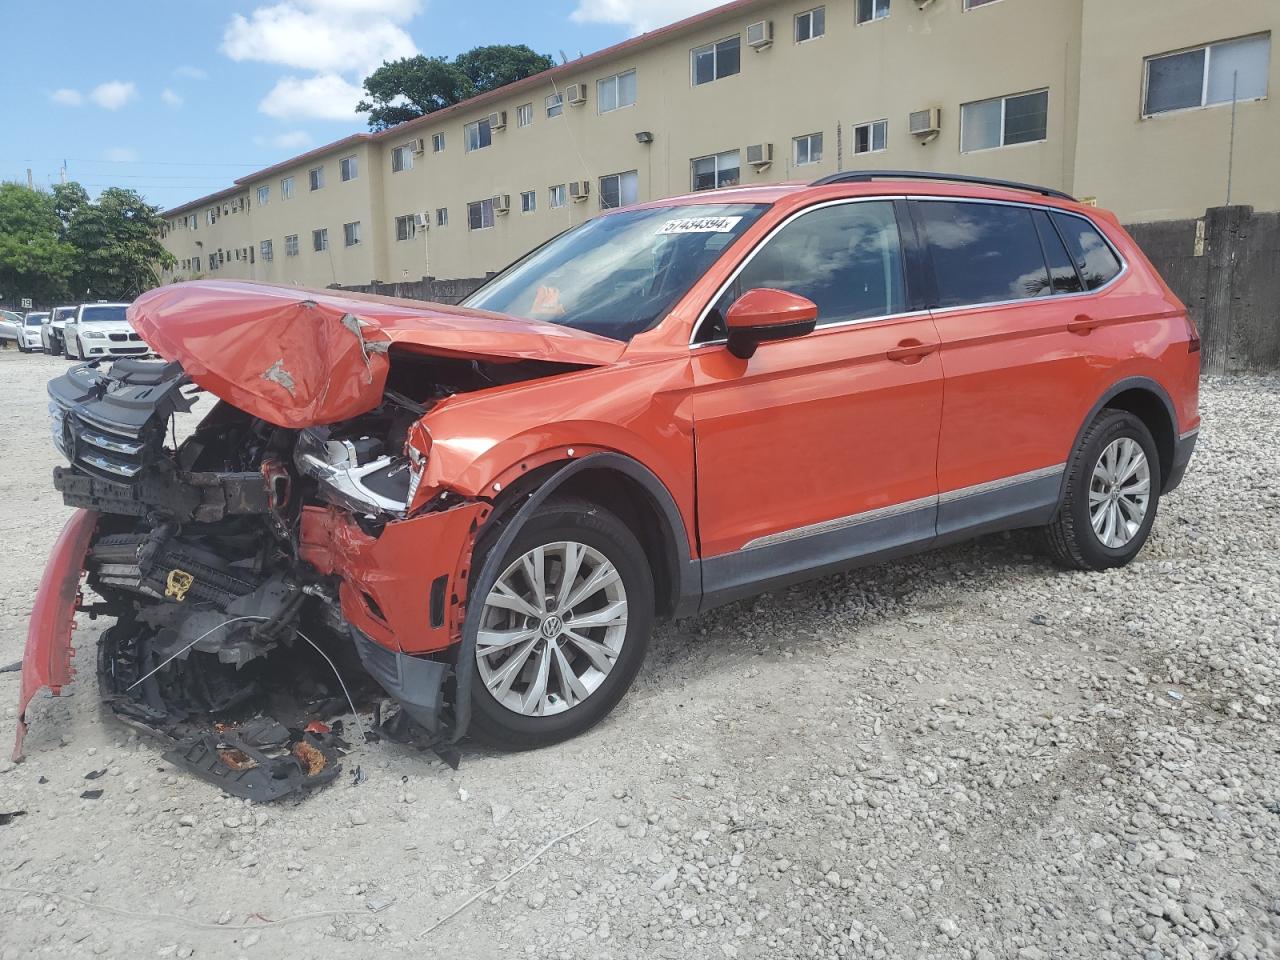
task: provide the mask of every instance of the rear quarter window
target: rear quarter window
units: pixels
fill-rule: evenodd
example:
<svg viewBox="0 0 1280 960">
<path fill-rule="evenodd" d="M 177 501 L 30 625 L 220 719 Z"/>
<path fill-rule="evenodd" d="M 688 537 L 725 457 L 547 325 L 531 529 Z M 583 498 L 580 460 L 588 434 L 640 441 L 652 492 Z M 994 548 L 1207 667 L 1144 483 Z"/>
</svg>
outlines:
<svg viewBox="0 0 1280 960">
<path fill-rule="evenodd" d="M 1087 220 L 1081 217 L 1055 212 L 1052 216 L 1087 289 L 1094 290 L 1110 282 L 1121 271 L 1121 265 L 1114 252 L 1098 230 Z"/>
</svg>

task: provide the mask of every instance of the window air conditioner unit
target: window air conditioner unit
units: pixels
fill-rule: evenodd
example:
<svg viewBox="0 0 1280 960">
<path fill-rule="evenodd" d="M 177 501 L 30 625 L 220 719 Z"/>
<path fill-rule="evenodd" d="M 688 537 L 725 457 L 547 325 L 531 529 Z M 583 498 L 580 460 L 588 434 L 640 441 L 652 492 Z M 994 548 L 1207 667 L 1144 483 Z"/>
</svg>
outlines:
<svg viewBox="0 0 1280 960">
<path fill-rule="evenodd" d="M 584 201 L 589 197 L 590 191 L 590 181 L 573 181 L 569 183 L 569 196 L 575 201 Z"/>
<path fill-rule="evenodd" d="M 749 145 L 746 150 L 747 162 L 759 170 L 769 166 L 773 161 L 773 143 Z"/>
<path fill-rule="evenodd" d="M 424 154 L 424 142 L 423 138 L 417 138 L 411 142 L 412 149 L 414 154 L 419 155 Z"/>
<path fill-rule="evenodd" d="M 491 130 L 500 130 L 506 127 L 507 121 L 507 116 L 506 111 L 497 111 L 489 114 L 488 119 Z"/>
<path fill-rule="evenodd" d="M 931 138 L 940 132 L 940 126 L 941 110 L 937 106 L 912 112 L 909 117 L 909 132 L 914 136 Z"/>
<path fill-rule="evenodd" d="M 569 104 L 580 105 L 585 103 L 587 98 L 586 84 L 576 83 L 567 86 L 565 97 Z"/>
<path fill-rule="evenodd" d="M 507 214 L 510 209 L 510 195 L 497 195 L 492 198 L 493 209 L 496 214 Z"/>
<path fill-rule="evenodd" d="M 418 213 L 414 215 L 414 222 L 417 229 L 425 230 L 430 228 L 430 217 L 428 213 Z"/>
<path fill-rule="evenodd" d="M 747 28 L 747 44 L 757 51 L 765 49 L 772 45 L 774 37 L 773 25 L 772 21 L 764 20 L 749 24 Z"/>
</svg>

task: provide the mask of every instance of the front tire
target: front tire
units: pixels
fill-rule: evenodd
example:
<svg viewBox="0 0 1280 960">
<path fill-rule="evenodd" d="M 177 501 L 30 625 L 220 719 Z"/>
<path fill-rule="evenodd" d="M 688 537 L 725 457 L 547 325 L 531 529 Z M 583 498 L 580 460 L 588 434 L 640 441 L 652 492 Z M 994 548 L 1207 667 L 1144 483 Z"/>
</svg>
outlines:
<svg viewBox="0 0 1280 960">
<path fill-rule="evenodd" d="M 1107 408 L 1101 412 L 1085 432 L 1070 463 L 1065 498 L 1056 518 L 1046 529 L 1049 551 L 1064 568 L 1098 571 L 1125 566 L 1139 553 L 1149 536 L 1157 513 L 1162 475 L 1156 445 L 1144 422 L 1129 412 Z"/>
<path fill-rule="evenodd" d="M 644 659 L 654 622 L 654 580 L 646 555 L 633 533 L 615 515 L 583 499 L 552 499 L 535 512 L 516 537 L 502 562 L 502 573 L 484 597 L 473 596 L 470 603 L 481 605 L 470 731 L 476 739 L 502 749 L 522 750 L 551 745 L 584 732 L 608 714 L 630 687 Z"/>
<path fill-rule="evenodd" d="M 49 340 L 49 355 L 56 357 L 63 355 L 63 345 L 60 339 L 56 336 L 51 334 Z"/>
</svg>

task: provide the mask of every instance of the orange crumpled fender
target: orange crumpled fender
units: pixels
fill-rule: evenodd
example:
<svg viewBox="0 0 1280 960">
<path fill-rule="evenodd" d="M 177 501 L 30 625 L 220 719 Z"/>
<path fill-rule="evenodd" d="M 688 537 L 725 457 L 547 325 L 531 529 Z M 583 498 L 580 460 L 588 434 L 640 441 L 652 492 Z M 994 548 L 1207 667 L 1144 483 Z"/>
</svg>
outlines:
<svg viewBox="0 0 1280 960">
<path fill-rule="evenodd" d="M 99 519 L 98 512 L 80 509 L 75 511 L 64 527 L 53 548 L 37 593 L 30 619 L 21 676 L 17 730 L 12 759 L 16 761 L 22 757 L 22 746 L 27 728 L 25 712 L 30 701 L 40 689 L 47 686 L 57 696 L 73 677 L 71 638 L 85 559 Z"/>
</svg>

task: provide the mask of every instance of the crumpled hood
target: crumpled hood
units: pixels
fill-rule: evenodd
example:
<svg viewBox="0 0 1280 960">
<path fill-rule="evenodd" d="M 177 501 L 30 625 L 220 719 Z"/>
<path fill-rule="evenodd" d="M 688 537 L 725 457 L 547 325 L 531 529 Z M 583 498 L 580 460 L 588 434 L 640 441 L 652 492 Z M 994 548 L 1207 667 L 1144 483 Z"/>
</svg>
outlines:
<svg viewBox="0 0 1280 960">
<path fill-rule="evenodd" d="M 433 355 L 497 361 L 538 360 L 598 367 L 618 361 L 626 345 L 621 342 L 552 324 L 445 305 L 342 292 L 309 290 L 249 282 L 205 280 L 162 286 L 143 295 L 128 308 L 128 320 L 148 344 L 164 359 L 179 362 L 193 382 L 251 415 L 283 427 L 295 428 L 340 422 L 372 409 L 381 402 L 389 366 L 387 351 L 392 347 Z"/>
</svg>

